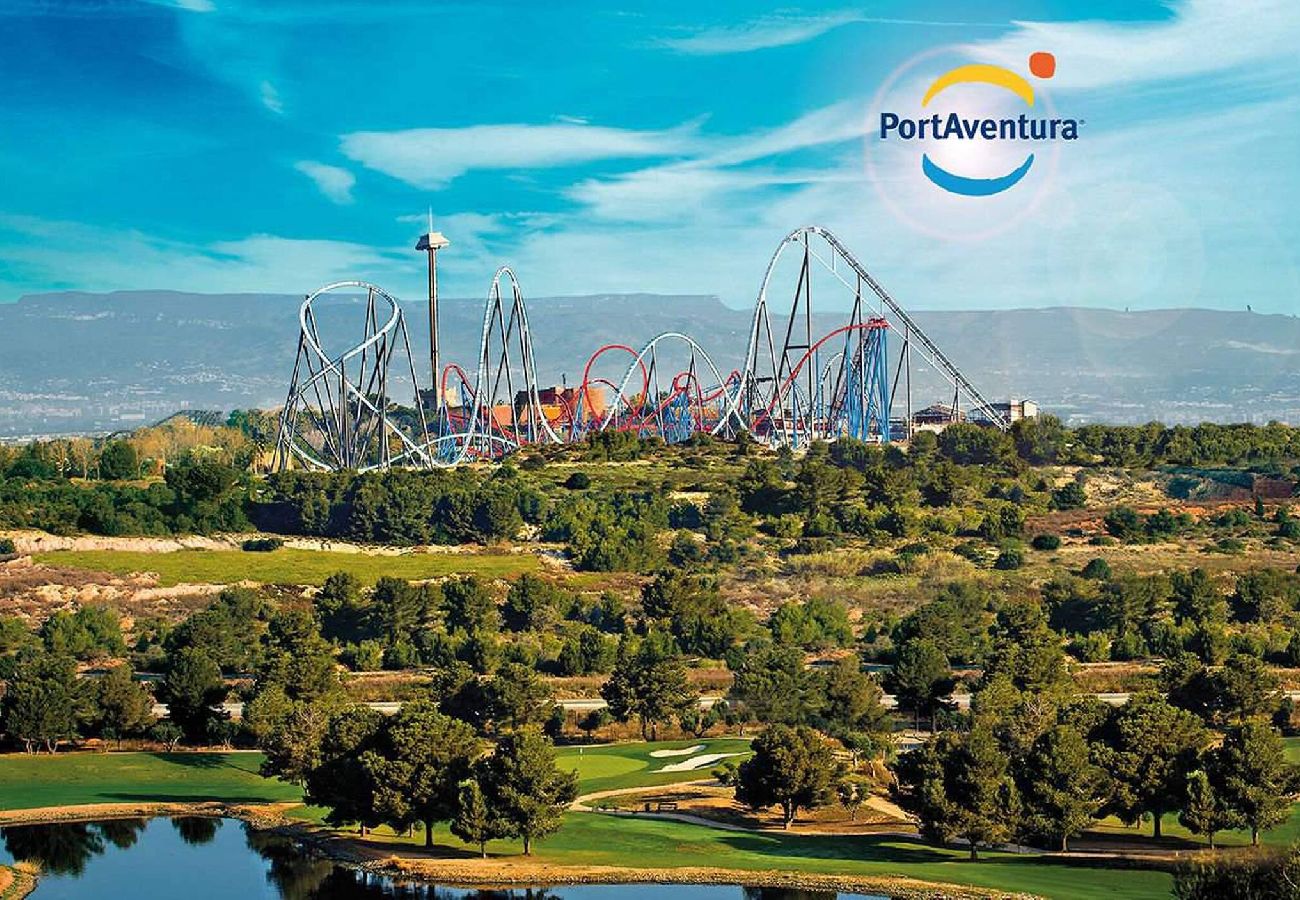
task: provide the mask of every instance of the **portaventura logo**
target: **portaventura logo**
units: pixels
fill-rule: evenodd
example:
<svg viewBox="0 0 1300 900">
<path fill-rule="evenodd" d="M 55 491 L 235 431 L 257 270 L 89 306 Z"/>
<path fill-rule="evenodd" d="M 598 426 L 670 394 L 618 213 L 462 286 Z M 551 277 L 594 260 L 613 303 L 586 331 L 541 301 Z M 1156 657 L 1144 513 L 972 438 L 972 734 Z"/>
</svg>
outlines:
<svg viewBox="0 0 1300 900">
<path fill-rule="evenodd" d="M 920 118 L 907 118 L 892 112 L 881 112 L 879 134 L 881 141 L 893 138 L 904 140 L 1014 140 L 1045 141 L 1077 139 L 1080 121 L 1072 118 L 1033 118 L 1023 113 L 1015 117 L 995 118 L 963 117 L 957 112 Z M 970 64 L 951 69 L 934 80 L 921 100 L 925 108 L 936 96 L 953 85 L 972 83 L 988 84 L 1010 91 L 1032 109 L 1035 103 L 1034 87 L 1024 77 L 1004 67 L 986 64 Z M 1023 162 L 1011 172 L 995 178 L 976 178 L 959 175 L 940 166 L 926 154 L 922 154 L 921 167 L 926 177 L 937 186 L 952 193 L 967 196 L 987 196 L 1007 190 L 1023 179 L 1033 165 L 1035 154 L 1029 153 Z M 1039 79 L 1049 79 L 1055 74 L 1056 62 L 1051 53 L 1040 52 L 1030 55 L 1029 71 Z"/>
</svg>

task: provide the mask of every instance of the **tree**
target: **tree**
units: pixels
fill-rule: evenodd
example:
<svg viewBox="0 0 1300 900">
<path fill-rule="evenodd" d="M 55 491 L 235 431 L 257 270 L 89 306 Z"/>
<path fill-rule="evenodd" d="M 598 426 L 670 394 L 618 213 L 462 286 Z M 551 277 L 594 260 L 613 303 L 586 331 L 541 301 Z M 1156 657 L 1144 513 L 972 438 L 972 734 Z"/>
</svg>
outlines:
<svg viewBox="0 0 1300 900">
<path fill-rule="evenodd" d="M 1259 834 L 1284 822 L 1289 816 L 1293 799 L 1300 787 L 1300 774 L 1295 766 L 1287 762 L 1283 740 L 1277 730 L 1264 722 L 1256 720 L 1247 722 L 1229 732 L 1214 756 L 1214 768 L 1218 774 L 1216 785 L 1225 806 L 1251 831 L 1252 845 L 1258 845 Z"/>
<path fill-rule="evenodd" d="M 502 665 L 488 685 L 487 696 L 491 719 L 499 732 L 542 721 L 549 713 L 551 705 L 551 691 L 549 686 L 539 678 L 533 667 L 514 662 Z"/>
<path fill-rule="evenodd" d="M 842 806 L 850 812 L 852 822 L 856 822 L 857 813 L 870 795 L 870 780 L 860 775 L 848 775 L 836 783 L 835 790 L 837 798 Z"/>
<path fill-rule="evenodd" d="M 883 702 L 883 690 L 872 676 L 862 671 L 859 659 L 855 655 L 841 659 L 818 679 L 821 696 L 819 719 L 826 731 L 852 749 L 876 753 L 888 746 L 888 736 L 892 729 L 891 717 Z"/>
<path fill-rule="evenodd" d="M 329 809 L 325 819 L 328 824 L 339 826 L 350 823 L 359 823 L 363 834 L 366 828 L 375 826 L 381 821 L 375 802 L 375 783 L 366 762 L 367 755 L 375 749 L 383 723 L 382 714 L 363 706 L 353 706 L 332 716 L 323 734 L 315 765 L 307 771 L 305 779 L 305 797 L 308 802 Z"/>
<path fill-rule="evenodd" d="M 818 732 L 806 726 L 774 725 L 752 742 L 753 756 L 737 768 L 736 799 L 757 811 L 775 805 L 781 807 L 783 827 L 789 829 L 799 809 L 814 809 L 826 804 L 831 799 L 831 788 L 837 769 L 832 749 Z"/>
<path fill-rule="evenodd" d="M 635 717 L 639 721 L 642 737 L 657 741 L 658 724 L 669 722 L 679 710 L 698 701 L 698 695 L 687 681 L 685 669 L 679 658 L 672 653 L 656 635 L 648 635 L 634 652 L 625 645 L 610 677 L 601 688 L 601 695 L 606 701 L 612 714 L 621 722 Z"/>
<path fill-rule="evenodd" d="M 591 740 L 594 732 L 606 726 L 612 722 L 613 718 L 607 707 L 599 707 L 586 713 L 577 720 L 578 727 L 586 733 L 587 739 Z"/>
<path fill-rule="evenodd" d="M 935 711 L 942 707 L 944 698 L 952 692 L 954 681 L 948 659 L 938 645 L 926 638 L 910 640 L 900 648 L 887 682 L 896 697 L 899 708 L 913 712 L 915 728 L 919 729 L 919 720 L 923 712 L 932 722 Z"/>
<path fill-rule="evenodd" d="M 227 714 L 219 707 L 226 699 L 228 692 L 219 667 L 207 653 L 194 647 L 184 647 L 169 657 L 167 674 L 159 689 L 159 697 L 168 707 L 168 716 L 184 733 L 187 738 L 197 743 L 210 737 L 214 727 L 227 719 Z"/>
<path fill-rule="evenodd" d="M 479 741 L 470 725 L 440 713 L 432 700 L 418 699 L 404 705 L 400 711 L 383 722 L 373 746 L 360 756 L 362 767 L 374 789 L 374 810 L 379 818 L 399 831 L 418 823 L 425 827 L 425 847 L 433 846 L 433 827 L 436 822 L 451 819 L 455 812 L 459 784 L 471 775 L 471 767 L 480 750 Z"/>
<path fill-rule="evenodd" d="M 487 841 L 499 836 L 499 824 L 488 806 L 483 792 L 477 780 L 471 778 L 461 782 L 459 786 L 455 816 L 452 821 L 450 827 L 453 834 L 468 843 L 478 845 L 482 859 L 487 857 L 486 848 Z"/>
<path fill-rule="evenodd" d="M 1217 832 L 1234 826 L 1238 820 L 1227 806 L 1205 769 L 1198 769 L 1189 775 L 1187 781 L 1187 796 L 1179 816 L 1180 823 L 1194 834 L 1206 836 L 1211 849 L 1215 849 L 1215 836 Z"/>
<path fill-rule="evenodd" d="M 1028 824 L 1032 831 L 1057 838 L 1061 852 L 1067 851 L 1069 839 L 1083 830 L 1102 807 L 1109 796 L 1110 779 L 1106 771 L 1091 762 L 1089 744 L 1078 731 L 1067 726 L 1057 726 L 1039 736 L 1024 759 L 1020 762 L 1018 779 Z"/>
<path fill-rule="evenodd" d="M 1009 761 L 989 728 L 980 726 L 967 733 L 945 732 L 901 757 L 897 766 L 898 800 L 902 807 L 918 817 L 922 833 L 934 841 L 946 841 L 956 835 L 968 841 L 971 860 L 977 859 L 979 847 L 1002 842 L 1010 835 L 1018 814 L 1019 797 L 1009 770 Z"/>
<path fill-rule="evenodd" d="M 1128 703 L 1116 710 L 1103 728 L 1104 746 L 1097 761 L 1114 776 L 1116 789 L 1110 806 L 1126 821 L 1135 821 L 1145 812 L 1153 816 L 1153 837 L 1160 837 L 1163 813 L 1179 808 L 1186 794 L 1186 776 L 1195 769 L 1199 754 L 1208 737 L 1202 722 L 1192 713 L 1174 706 L 1158 694 L 1144 693 L 1133 696 Z"/>
<path fill-rule="evenodd" d="M 139 459 L 135 447 L 127 441 L 109 441 L 101 450 L 99 460 L 99 476 L 106 480 L 122 480 L 138 478 L 140 473 Z"/>
<path fill-rule="evenodd" d="M 480 775 L 488 807 L 499 821 L 500 835 L 522 838 L 525 855 L 530 855 L 533 842 L 544 838 L 560 828 L 564 812 L 577 796 L 577 770 L 563 772 L 557 768 L 554 746 L 539 730 L 530 726 L 506 735 L 498 742 L 492 754 L 482 763 Z"/>
<path fill-rule="evenodd" d="M 553 623 L 568 595 L 561 588 L 534 574 L 524 573 L 510 586 L 503 609 L 506 627 L 515 631 L 533 630 L 542 631 Z"/>
<path fill-rule="evenodd" d="M 174 723 L 169 720 L 163 720 L 158 722 L 150 729 L 149 734 L 151 738 L 165 746 L 168 752 L 175 752 L 177 746 L 185 733 Z"/>
<path fill-rule="evenodd" d="M 120 747 L 121 737 L 145 734 L 156 720 L 152 712 L 153 697 L 143 685 L 135 681 L 130 666 L 121 665 L 111 668 L 96 684 L 96 709 L 98 725 L 102 733 L 112 732 L 116 737 Z"/>
<path fill-rule="evenodd" d="M 793 647 L 769 646 L 747 653 L 735 671 L 728 696 L 732 704 L 746 711 L 759 721 L 770 724 L 804 724 L 815 706 L 814 699 L 811 695 L 813 678 L 805 666 L 803 651 Z"/>
<path fill-rule="evenodd" d="M 1276 709 L 1282 698 L 1281 681 L 1274 671 L 1257 657 L 1246 654 L 1236 654 L 1228 658 L 1223 667 L 1212 676 L 1213 691 L 1224 720 L 1240 723 L 1253 716 L 1268 714 Z"/>
<path fill-rule="evenodd" d="M 452 629 L 462 629 L 467 632 L 492 631 L 497 628 L 499 617 L 496 600 L 488 584 L 475 575 L 447 581 L 443 587 L 443 597 L 447 626 Z"/>
<path fill-rule="evenodd" d="M 40 636 L 51 653 L 71 655 L 78 659 L 87 660 L 122 654 L 126 650 L 117 614 L 108 608 L 101 606 L 82 606 L 73 612 L 59 611 L 50 616 L 41 626 Z"/>
<path fill-rule="evenodd" d="M 85 706 L 82 688 L 76 678 L 76 666 L 71 657 L 49 654 L 39 650 L 25 650 L 17 659 L 6 691 L 0 703 L 5 733 L 22 743 L 29 754 L 39 743 L 51 754 L 55 753 L 59 743 L 76 738 L 79 715 Z"/>
</svg>

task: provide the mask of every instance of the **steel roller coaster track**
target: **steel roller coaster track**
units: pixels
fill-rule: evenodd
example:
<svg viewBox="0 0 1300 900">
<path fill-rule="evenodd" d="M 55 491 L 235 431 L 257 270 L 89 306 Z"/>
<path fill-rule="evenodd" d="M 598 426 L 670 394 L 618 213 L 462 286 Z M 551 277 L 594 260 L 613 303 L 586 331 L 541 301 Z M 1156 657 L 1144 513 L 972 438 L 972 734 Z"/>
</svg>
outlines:
<svg viewBox="0 0 1300 900">
<path fill-rule="evenodd" d="M 408 408 L 392 402 L 390 372 L 396 366 L 418 386 L 404 315 L 397 300 L 376 286 L 359 281 L 333 283 L 308 296 L 302 303 L 297 355 L 276 443 L 277 467 L 364 471 L 399 466 L 434 468 L 502 458 L 527 446 L 579 442 L 597 432 L 617 430 L 677 443 L 699 433 L 731 438 L 743 431 L 768 445 L 798 447 L 846 436 L 884 443 L 911 437 L 913 354 L 951 387 L 954 416 L 966 409 L 1005 431 L 1008 423 L 845 246 L 827 229 L 808 225 L 789 234 L 776 249 L 763 275 L 741 367 L 725 375 L 702 345 L 679 331 L 657 334 L 638 349 L 624 343 L 601 346 L 585 361 L 581 383 L 569 390 L 542 389 L 537 380 L 533 335 L 520 283 L 509 266 L 497 269 L 489 288 L 472 382 L 464 366 L 445 365 L 434 387 L 446 401 L 429 418 L 421 401 Z M 333 356 L 324 350 L 315 307 L 329 297 L 343 295 L 356 302 L 364 292 L 364 329 L 360 342 Z M 819 301 L 850 309 L 847 319 L 827 331 L 814 322 L 814 287 Z M 793 275 L 788 313 L 774 318 L 770 308 L 778 287 Z M 620 378 L 597 374 L 618 356 L 629 358 Z M 892 417 L 900 399 L 906 415 Z M 892 358 L 890 344 L 902 340 Z"/>
</svg>

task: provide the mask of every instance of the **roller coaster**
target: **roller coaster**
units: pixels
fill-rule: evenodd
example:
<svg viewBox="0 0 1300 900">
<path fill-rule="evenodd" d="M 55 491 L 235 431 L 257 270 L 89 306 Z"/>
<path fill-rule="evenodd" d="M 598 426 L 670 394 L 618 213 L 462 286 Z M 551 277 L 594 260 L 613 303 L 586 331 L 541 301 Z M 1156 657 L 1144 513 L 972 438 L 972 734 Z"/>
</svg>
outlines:
<svg viewBox="0 0 1300 900">
<path fill-rule="evenodd" d="M 761 279 L 742 366 L 724 374 L 704 347 L 687 334 L 665 331 L 640 346 L 610 344 L 597 348 L 585 363 L 581 380 L 575 387 L 545 388 L 538 383 L 533 334 L 519 280 L 509 267 L 498 268 L 488 289 L 477 358 L 467 368 L 452 362 L 434 375 L 432 408 L 422 402 L 404 314 L 397 300 L 373 284 L 355 280 L 330 284 L 307 296 L 300 308 L 298 350 L 276 442 L 277 468 L 365 471 L 399 466 L 434 468 L 501 459 L 525 447 L 577 443 L 600 431 L 621 431 L 678 444 L 702 433 L 730 439 L 744 432 L 766 445 L 796 448 L 844 437 L 885 444 L 911 438 L 913 359 L 951 388 L 953 414 L 965 410 L 1004 430 L 1009 424 L 842 243 L 825 228 L 806 226 L 786 235 L 774 253 Z M 339 353 L 327 352 L 315 307 L 338 295 L 365 301 L 362 339 Z M 850 310 L 840 324 L 828 330 L 814 322 L 814 297 L 828 308 Z M 408 375 L 416 397 L 413 407 L 397 404 L 392 397 L 394 371 Z"/>
</svg>

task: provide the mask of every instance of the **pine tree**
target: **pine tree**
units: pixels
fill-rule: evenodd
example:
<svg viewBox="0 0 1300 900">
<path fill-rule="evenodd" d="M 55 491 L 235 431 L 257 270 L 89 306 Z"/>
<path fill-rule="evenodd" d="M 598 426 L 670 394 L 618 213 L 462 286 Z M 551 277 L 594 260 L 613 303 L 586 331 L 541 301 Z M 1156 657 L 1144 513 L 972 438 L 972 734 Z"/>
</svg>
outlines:
<svg viewBox="0 0 1300 900">
<path fill-rule="evenodd" d="M 497 822 L 500 835 L 522 838 L 525 855 L 530 855 L 533 842 L 554 833 L 561 825 L 564 812 L 577 795 L 577 771 L 563 772 L 557 768 L 554 746 L 535 726 L 529 726 L 506 735 L 500 740 L 491 756 L 483 762 L 480 778 L 488 808 Z"/>
<path fill-rule="evenodd" d="M 1286 761 L 1284 743 L 1278 731 L 1263 721 L 1253 720 L 1228 733 L 1221 747 L 1216 751 L 1214 768 L 1218 774 L 1217 781 L 1224 803 L 1251 832 L 1252 845 L 1258 845 L 1260 832 L 1274 827 L 1287 820 L 1298 785 L 1297 768 Z"/>
<path fill-rule="evenodd" d="M 466 842 L 479 847 L 481 857 L 486 858 L 486 842 L 498 836 L 498 825 L 489 809 L 483 792 L 477 780 L 472 778 L 461 782 L 458 793 L 456 813 L 450 825 L 452 833 Z"/>
</svg>

